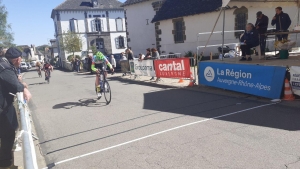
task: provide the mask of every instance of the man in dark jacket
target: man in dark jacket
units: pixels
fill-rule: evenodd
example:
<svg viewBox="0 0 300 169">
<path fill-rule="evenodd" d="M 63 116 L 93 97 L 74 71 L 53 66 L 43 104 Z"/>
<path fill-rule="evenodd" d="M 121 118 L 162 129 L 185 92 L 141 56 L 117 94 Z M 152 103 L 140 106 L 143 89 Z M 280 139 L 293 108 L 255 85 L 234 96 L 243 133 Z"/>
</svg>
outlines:
<svg viewBox="0 0 300 169">
<path fill-rule="evenodd" d="M 273 18 L 271 23 L 273 27 L 276 23 L 276 32 L 288 32 L 288 30 L 291 24 L 291 20 L 288 14 L 283 12 L 281 7 L 278 7 L 274 10 L 276 11 L 276 15 Z M 277 35 L 278 40 L 287 39 L 288 35 L 289 34 L 286 34 L 282 35 Z"/>
<path fill-rule="evenodd" d="M 252 61 L 251 54 L 251 48 L 255 47 L 259 45 L 259 36 L 256 30 L 255 28 L 254 30 L 254 25 L 250 23 L 249 22 L 246 26 L 246 28 L 245 32 L 242 36 L 240 40 L 241 44 L 240 49 L 241 47 L 242 55 L 242 59 L 241 57 L 240 61 L 246 61 L 244 60 L 251 61 Z"/>
<path fill-rule="evenodd" d="M 14 100 L 14 96 L 11 94 L 15 94 L 18 92 L 24 92 L 24 97 L 28 102 L 31 97 L 31 95 L 27 88 L 27 84 L 22 84 L 18 79 L 16 71 L 16 68 L 20 65 L 22 52 L 15 48 L 9 48 L 6 52 L 4 57 L 0 57 L 0 167 L 8 167 L 12 165 L 13 154 L 12 151 L 13 146 L 15 137 L 15 132 L 18 127 L 17 117 L 16 116 L 16 112 L 13 104 Z"/>
<path fill-rule="evenodd" d="M 257 19 L 255 25 L 257 31 L 258 31 L 260 39 L 259 39 L 260 41 L 261 55 L 265 56 L 266 40 L 266 36 L 264 35 L 267 31 L 269 20 L 270 19 L 266 16 L 260 11 L 258 12 L 257 13 Z"/>
</svg>

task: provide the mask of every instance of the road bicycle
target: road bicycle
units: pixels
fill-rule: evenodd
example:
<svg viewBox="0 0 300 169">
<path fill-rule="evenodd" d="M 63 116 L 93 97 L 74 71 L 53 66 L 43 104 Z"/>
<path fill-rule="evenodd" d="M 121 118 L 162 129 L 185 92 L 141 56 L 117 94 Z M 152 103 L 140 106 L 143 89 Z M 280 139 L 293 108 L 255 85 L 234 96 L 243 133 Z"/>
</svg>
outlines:
<svg viewBox="0 0 300 169">
<path fill-rule="evenodd" d="M 49 85 L 50 82 L 50 71 L 51 70 L 47 69 L 45 71 L 45 79 Z"/>
<path fill-rule="evenodd" d="M 105 76 L 105 72 L 106 72 L 108 71 L 98 68 L 98 72 L 100 72 L 100 73 L 96 75 L 99 76 L 100 91 L 101 95 L 100 97 L 97 95 L 98 100 L 101 99 L 102 95 L 104 95 L 106 102 L 107 105 L 110 104 L 111 100 L 111 89 L 109 84 Z M 96 94 L 98 94 L 97 91 L 97 86 L 95 86 L 96 92 Z"/>
<path fill-rule="evenodd" d="M 37 69 L 38 73 L 38 76 L 41 77 L 42 77 L 42 73 L 41 68 L 39 68 Z"/>
</svg>

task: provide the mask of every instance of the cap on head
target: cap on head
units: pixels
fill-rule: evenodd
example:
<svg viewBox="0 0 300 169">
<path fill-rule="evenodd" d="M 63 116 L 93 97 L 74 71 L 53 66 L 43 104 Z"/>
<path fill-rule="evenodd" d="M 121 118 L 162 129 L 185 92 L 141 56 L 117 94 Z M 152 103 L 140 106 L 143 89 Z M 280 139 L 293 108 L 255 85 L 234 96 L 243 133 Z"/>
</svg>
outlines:
<svg viewBox="0 0 300 169">
<path fill-rule="evenodd" d="M 22 56 L 22 52 L 18 49 L 14 47 L 11 47 L 6 51 L 5 56 L 7 59 L 14 59 Z"/>
<path fill-rule="evenodd" d="M 261 10 L 260 12 L 259 10 L 256 14 L 257 17 L 260 17 L 262 14 Z"/>
</svg>

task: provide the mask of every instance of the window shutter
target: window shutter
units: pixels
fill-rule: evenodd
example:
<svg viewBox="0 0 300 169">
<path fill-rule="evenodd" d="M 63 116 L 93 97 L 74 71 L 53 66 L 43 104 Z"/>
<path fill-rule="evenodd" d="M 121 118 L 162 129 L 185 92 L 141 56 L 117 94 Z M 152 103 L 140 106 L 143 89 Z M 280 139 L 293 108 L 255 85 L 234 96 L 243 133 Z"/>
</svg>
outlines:
<svg viewBox="0 0 300 169">
<path fill-rule="evenodd" d="M 95 29 L 95 20 L 92 20 L 91 23 L 91 30 L 92 32 L 96 32 Z"/>
<path fill-rule="evenodd" d="M 117 19 L 116 20 L 117 31 L 123 31 L 122 24 L 122 19 L 119 18 Z"/>
<path fill-rule="evenodd" d="M 74 20 L 74 32 L 79 32 L 78 27 L 78 20 Z"/>
<path fill-rule="evenodd" d="M 104 31 L 104 26 L 102 18 L 100 21 L 101 21 L 101 31 Z"/>
<path fill-rule="evenodd" d="M 72 20 L 69 20 L 69 28 L 71 32 L 73 32 L 72 27 Z"/>
<path fill-rule="evenodd" d="M 124 37 L 124 46 L 126 49 L 127 45 L 127 37 Z"/>
<path fill-rule="evenodd" d="M 119 38 L 117 38 L 119 37 L 115 38 L 115 43 L 116 49 L 119 49 Z"/>
</svg>

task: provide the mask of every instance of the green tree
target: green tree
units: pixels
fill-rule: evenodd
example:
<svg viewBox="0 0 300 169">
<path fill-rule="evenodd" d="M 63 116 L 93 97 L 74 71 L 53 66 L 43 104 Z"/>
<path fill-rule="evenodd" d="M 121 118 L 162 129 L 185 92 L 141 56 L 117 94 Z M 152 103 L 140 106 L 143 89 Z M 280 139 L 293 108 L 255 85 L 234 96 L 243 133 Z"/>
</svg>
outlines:
<svg viewBox="0 0 300 169">
<path fill-rule="evenodd" d="M 99 51 L 98 50 L 96 46 L 91 46 L 91 48 L 93 55 L 97 55 L 95 54 Z"/>
<path fill-rule="evenodd" d="M 7 23 L 7 19 L 8 11 L 7 13 L 6 8 L 3 4 L 2 6 L 2 0 L 0 0 L 0 46 L 9 47 L 13 46 L 13 43 L 12 43 L 14 39 L 13 37 L 13 33 L 11 31 L 11 25 Z"/>
<path fill-rule="evenodd" d="M 82 40 L 79 34 L 74 33 L 70 31 L 66 32 L 64 32 L 62 37 L 60 41 L 61 48 L 68 52 L 68 53 L 72 53 L 73 57 L 75 52 L 81 52 L 82 46 Z"/>
</svg>

